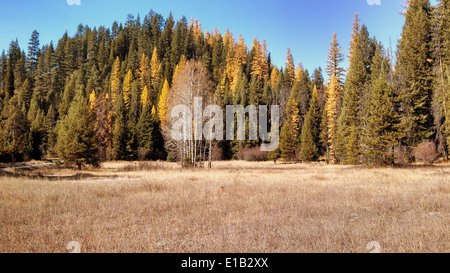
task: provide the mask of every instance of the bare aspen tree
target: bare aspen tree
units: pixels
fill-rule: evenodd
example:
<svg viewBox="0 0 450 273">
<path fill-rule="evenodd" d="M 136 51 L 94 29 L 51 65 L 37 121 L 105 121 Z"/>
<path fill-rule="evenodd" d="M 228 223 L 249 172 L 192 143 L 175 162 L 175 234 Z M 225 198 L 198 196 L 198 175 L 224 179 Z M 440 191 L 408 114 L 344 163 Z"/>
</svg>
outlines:
<svg viewBox="0 0 450 273">
<path fill-rule="evenodd" d="M 196 167 L 203 166 L 203 163 L 206 159 L 207 141 L 203 135 L 203 113 L 207 104 L 212 96 L 212 83 L 208 71 L 201 62 L 190 60 L 178 74 L 168 95 L 168 104 L 167 121 L 163 126 L 163 132 L 166 144 L 166 148 L 169 152 L 176 153 L 179 161 L 183 167 Z M 181 133 L 179 138 L 174 137 L 174 133 Z M 211 153 L 210 148 L 208 153 Z"/>
</svg>

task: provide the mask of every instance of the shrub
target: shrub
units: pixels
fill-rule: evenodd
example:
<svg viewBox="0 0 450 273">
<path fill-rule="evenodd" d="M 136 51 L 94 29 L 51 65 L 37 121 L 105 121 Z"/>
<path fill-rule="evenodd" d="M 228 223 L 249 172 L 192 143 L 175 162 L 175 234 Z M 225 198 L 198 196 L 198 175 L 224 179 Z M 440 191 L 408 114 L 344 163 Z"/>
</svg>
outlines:
<svg viewBox="0 0 450 273">
<path fill-rule="evenodd" d="M 261 151 L 261 147 L 255 147 L 253 148 L 245 148 L 239 151 L 236 155 L 236 156 L 238 160 L 253 161 L 267 161 L 269 152 Z"/>
<path fill-rule="evenodd" d="M 431 142 L 424 142 L 415 148 L 414 153 L 416 161 L 416 162 L 420 161 L 426 164 L 431 164 L 436 160 L 438 156 L 435 143 Z"/>
<path fill-rule="evenodd" d="M 170 162 L 176 162 L 177 158 L 175 154 L 172 152 L 170 152 L 167 157 L 167 161 Z"/>
</svg>

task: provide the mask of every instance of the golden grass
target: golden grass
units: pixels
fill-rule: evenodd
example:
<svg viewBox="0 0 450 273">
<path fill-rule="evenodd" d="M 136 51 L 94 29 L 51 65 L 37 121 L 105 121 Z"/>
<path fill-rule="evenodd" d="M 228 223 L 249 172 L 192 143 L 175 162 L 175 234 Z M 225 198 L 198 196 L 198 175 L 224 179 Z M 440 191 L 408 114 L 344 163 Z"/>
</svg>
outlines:
<svg viewBox="0 0 450 273">
<path fill-rule="evenodd" d="M 131 167 L 126 163 L 108 163 L 100 170 L 84 171 L 88 178 L 79 177 L 75 180 L 59 180 L 0 177 L 0 252 L 67 252 L 66 247 L 70 241 L 80 242 L 82 252 L 317 252 L 370 252 L 365 248 L 370 241 L 380 242 L 382 252 L 450 252 L 450 165 L 399 169 L 369 169 L 362 167 L 327 166 L 319 164 L 276 165 L 272 163 L 216 162 L 213 170 L 180 170 L 177 165 L 165 163 L 152 163 L 146 167 L 136 163 Z M 43 174 L 54 176 L 72 175 L 77 171 L 46 169 Z"/>
</svg>

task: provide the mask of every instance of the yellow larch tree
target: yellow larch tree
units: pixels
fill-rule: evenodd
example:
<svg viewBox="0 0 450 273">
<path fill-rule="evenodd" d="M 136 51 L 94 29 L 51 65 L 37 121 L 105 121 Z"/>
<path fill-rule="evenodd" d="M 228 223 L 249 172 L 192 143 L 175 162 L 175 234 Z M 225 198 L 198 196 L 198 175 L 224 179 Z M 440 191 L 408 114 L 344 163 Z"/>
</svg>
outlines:
<svg viewBox="0 0 450 273">
<path fill-rule="evenodd" d="M 149 61 L 147 56 L 143 52 L 141 59 L 139 71 L 139 75 L 140 85 L 141 90 L 143 90 L 145 86 L 147 86 L 149 83 L 149 67 L 148 65 Z"/>
<path fill-rule="evenodd" d="M 121 91 L 121 65 L 119 57 L 117 57 L 114 62 L 111 77 L 111 93 L 112 105 L 115 106 L 116 104 L 117 99 Z"/>
<path fill-rule="evenodd" d="M 149 106 L 149 90 L 147 86 L 148 85 L 146 85 L 143 90 L 141 94 L 140 102 L 141 106 L 142 110 L 143 109 L 147 106 Z"/>
<path fill-rule="evenodd" d="M 161 63 L 158 57 L 158 52 L 156 47 L 155 46 L 150 63 L 150 77 L 151 87 L 152 91 L 156 91 L 159 87 L 159 85 L 161 78 Z"/>
<path fill-rule="evenodd" d="M 295 73 L 294 62 L 292 54 L 290 48 L 287 49 L 287 54 L 285 66 L 285 73 L 287 82 L 292 86 L 294 84 L 295 78 Z"/>
<path fill-rule="evenodd" d="M 184 67 L 187 61 L 187 59 L 185 55 L 182 55 L 179 62 L 176 67 L 174 73 L 172 81 L 172 83 L 175 82 L 176 78 L 177 78 L 178 74 Z"/>
<path fill-rule="evenodd" d="M 93 90 L 90 95 L 89 98 L 89 114 L 91 117 L 95 115 L 97 107 L 97 100 L 95 92 L 95 90 Z"/>
<path fill-rule="evenodd" d="M 253 42 L 252 50 L 254 53 L 252 61 L 252 66 L 251 75 L 255 77 L 257 77 L 263 80 L 264 81 L 267 79 L 268 75 L 268 67 L 267 52 L 265 39 L 263 42 L 263 45 L 258 41 L 256 37 L 255 38 Z"/>
<path fill-rule="evenodd" d="M 131 93 L 131 89 L 133 82 L 133 75 L 131 70 L 128 70 L 128 71 L 124 79 L 123 86 L 122 88 L 123 92 L 124 105 L 127 111 L 128 110 L 130 109 Z"/>
<path fill-rule="evenodd" d="M 304 71 L 303 67 L 301 62 L 299 62 L 295 69 L 295 81 L 300 81 Z"/>
<path fill-rule="evenodd" d="M 273 67 L 271 74 L 270 83 L 272 89 L 274 89 L 276 86 L 278 82 L 279 70 L 278 72 L 277 68 Z"/>
<path fill-rule="evenodd" d="M 169 93 L 170 88 L 167 79 L 166 79 L 163 86 L 160 97 L 159 96 L 158 109 L 158 113 L 159 119 L 161 122 L 161 124 L 165 124 L 167 120 L 168 103 Z"/>
<path fill-rule="evenodd" d="M 337 129 L 338 109 L 341 89 L 340 84 L 336 76 L 332 75 L 330 83 L 326 91 L 327 93 L 327 98 L 325 106 L 325 109 L 327 117 L 328 138 L 329 154 L 332 164 L 336 163 L 336 135 Z"/>
</svg>

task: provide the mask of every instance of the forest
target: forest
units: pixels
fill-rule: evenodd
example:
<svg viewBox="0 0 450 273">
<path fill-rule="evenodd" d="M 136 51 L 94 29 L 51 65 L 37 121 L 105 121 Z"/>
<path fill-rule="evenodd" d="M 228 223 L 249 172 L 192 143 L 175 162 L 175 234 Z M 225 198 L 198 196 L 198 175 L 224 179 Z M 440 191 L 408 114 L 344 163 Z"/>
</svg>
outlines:
<svg viewBox="0 0 450 273">
<path fill-rule="evenodd" d="M 349 30 L 352 34 L 348 56 L 344 55 L 336 33 L 330 39 L 327 66 L 310 71 L 295 63 L 289 47 L 284 67 L 274 66 L 264 40 L 254 39 L 251 45 L 240 35 L 236 37 L 228 30 L 222 34 L 218 29 L 203 31 L 200 21 L 183 17 L 176 22 L 171 14 L 166 18 L 152 10 L 142 19 L 129 14 L 124 23 L 114 22 L 110 28 L 102 26 L 92 28 L 81 23 L 73 37 L 66 32 L 56 43 L 40 45 L 38 31 L 32 32 L 27 49 L 22 49 L 16 39 L 11 42 L 8 50 L 0 55 L 0 162 L 14 162 L 57 157 L 69 164 L 98 166 L 100 162 L 112 160 L 181 160 L 173 151 L 163 129 L 168 118 L 173 92 L 180 92 L 180 79 L 193 67 L 205 74 L 211 86 L 208 91 L 215 103 L 223 108 L 227 105 L 280 105 L 280 144 L 278 150 L 262 155 L 257 150 L 261 142 L 252 140 L 238 141 L 217 141 L 204 147 L 204 153 L 214 160 L 243 159 L 249 153 L 257 154 L 249 157 L 259 160 L 281 160 L 285 162 L 307 162 L 323 160 L 330 164 L 385 166 L 412 163 L 416 161 L 431 163 L 439 157 L 447 160 L 450 142 L 450 0 L 439 0 L 437 6 L 432 6 L 429 0 L 409 0 L 404 12 L 405 22 L 395 51 L 381 44 L 369 31 L 357 14 Z M 343 67 L 344 58 L 349 59 L 349 67 Z"/>
</svg>

